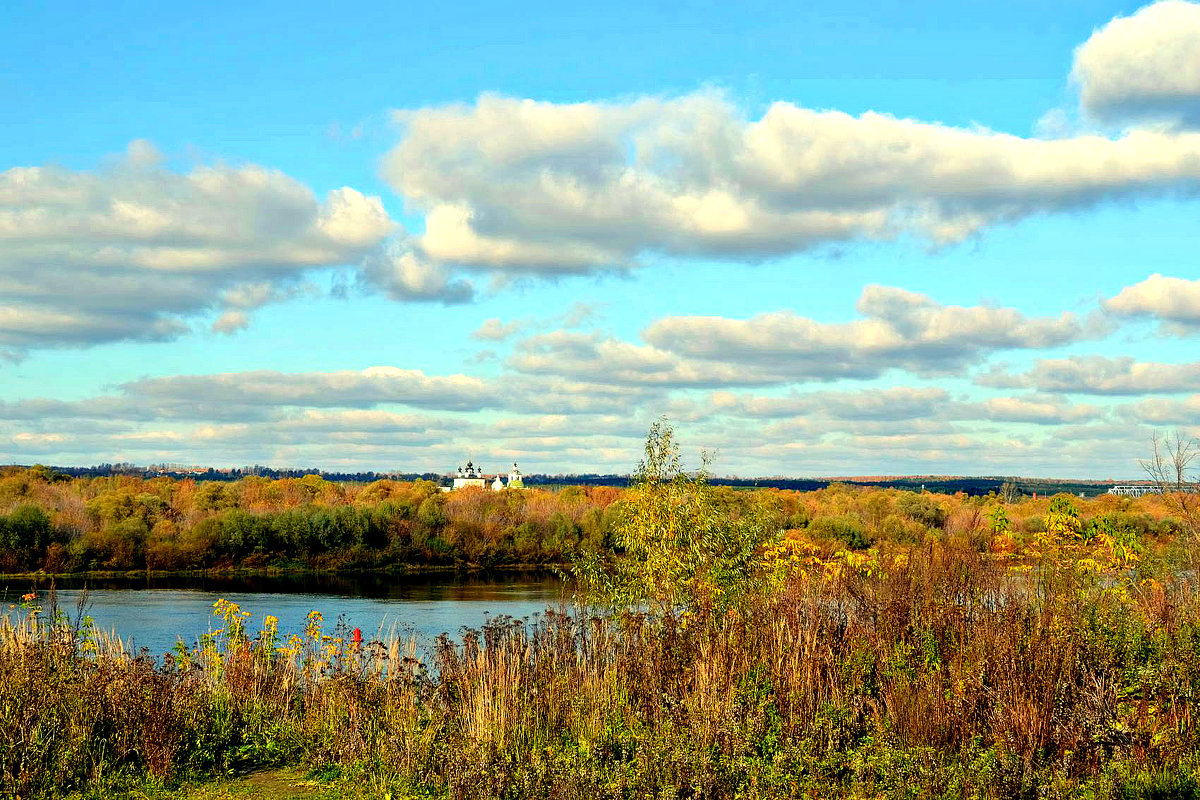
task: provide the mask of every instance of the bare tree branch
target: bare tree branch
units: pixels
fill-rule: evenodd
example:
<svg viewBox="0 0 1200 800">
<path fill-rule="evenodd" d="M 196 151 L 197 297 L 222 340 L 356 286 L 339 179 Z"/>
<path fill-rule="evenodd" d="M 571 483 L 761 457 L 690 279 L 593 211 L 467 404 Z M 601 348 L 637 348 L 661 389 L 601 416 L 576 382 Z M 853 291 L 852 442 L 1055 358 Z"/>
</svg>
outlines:
<svg viewBox="0 0 1200 800">
<path fill-rule="evenodd" d="M 1162 495 L 1168 507 L 1178 518 L 1191 542 L 1193 551 L 1200 542 L 1200 487 L 1193 462 L 1200 457 L 1200 445 L 1195 438 L 1185 436 L 1178 430 L 1169 437 L 1156 432 L 1152 438 L 1152 454 L 1150 459 L 1139 459 L 1140 466 Z M 1200 560 L 1200 551 L 1195 556 Z"/>
</svg>

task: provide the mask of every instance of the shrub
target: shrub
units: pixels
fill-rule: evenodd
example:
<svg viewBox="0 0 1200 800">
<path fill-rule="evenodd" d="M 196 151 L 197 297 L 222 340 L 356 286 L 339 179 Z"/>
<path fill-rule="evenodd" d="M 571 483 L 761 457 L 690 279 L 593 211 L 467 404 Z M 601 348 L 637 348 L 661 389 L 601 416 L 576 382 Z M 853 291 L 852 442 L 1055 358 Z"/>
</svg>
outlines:
<svg viewBox="0 0 1200 800">
<path fill-rule="evenodd" d="M 419 506 L 416 517 L 417 521 L 430 531 L 435 532 L 445 527 L 449 520 L 445 510 L 446 500 L 441 494 L 427 496 Z"/>
<path fill-rule="evenodd" d="M 27 504 L 20 506 L 6 517 L 0 516 L 0 550 L 9 549 L 15 556 L 17 562 L 23 565 L 31 565 L 40 561 L 52 538 L 53 528 L 49 515 L 37 506 Z"/>
<path fill-rule="evenodd" d="M 896 503 L 896 509 L 898 513 L 931 529 L 939 529 L 944 526 L 946 519 L 946 512 L 928 493 L 902 492 Z"/>
<path fill-rule="evenodd" d="M 852 549 L 860 550 L 868 548 L 871 543 L 865 526 L 861 520 L 852 516 L 844 515 L 842 516 L 818 516 L 811 521 L 807 529 L 810 537 L 817 539 L 828 539 L 835 540 Z"/>
</svg>

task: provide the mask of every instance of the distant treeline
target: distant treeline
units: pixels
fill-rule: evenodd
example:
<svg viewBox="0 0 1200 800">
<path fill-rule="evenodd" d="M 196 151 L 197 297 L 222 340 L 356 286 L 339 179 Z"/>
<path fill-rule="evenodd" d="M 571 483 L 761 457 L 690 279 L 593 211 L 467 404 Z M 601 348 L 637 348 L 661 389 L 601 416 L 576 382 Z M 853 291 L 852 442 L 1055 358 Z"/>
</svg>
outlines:
<svg viewBox="0 0 1200 800">
<path fill-rule="evenodd" d="M 598 488 L 549 492 L 530 490 L 498 493 L 478 490 L 443 493 L 433 482 L 380 480 L 364 485 L 337 483 L 316 475 L 277 480 L 252 476 L 231 482 L 124 476 L 65 479 L 47 469 L 8 469 L 0 471 L 0 571 L 43 570 L 58 573 L 92 570 L 181 570 L 301 566 L 314 569 L 383 568 L 406 566 L 481 567 L 560 564 L 581 547 L 602 548 L 611 526 L 616 489 Z"/>
<path fill-rule="evenodd" d="M 314 474 L 276 479 L 255 476 L 227 482 L 123 475 L 73 478 L 46 467 L 25 468 L 0 468 L 0 572 L 169 571 L 282 567 L 317 569 L 481 568 L 563 566 L 580 553 L 610 553 L 628 489 L 595 484 L 506 490 L 464 489 L 446 493 L 429 480 L 340 483 Z M 1013 536 L 1033 536 L 1043 532 L 1049 484 L 1037 484 L 1038 500 L 1027 487 L 993 481 L 1003 495 L 937 494 L 871 485 L 828 484 L 805 492 L 771 487 L 713 486 L 713 496 L 722 512 L 736 517 L 750 513 L 777 531 L 800 531 L 829 550 L 955 538 L 981 551 L 996 547 L 988 510 L 1004 500 Z M 1172 532 L 1170 514 L 1153 498 L 1103 497 L 1078 502 L 1081 523 L 1097 515 L 1121 515 L 1120 525 L 1142 534 Z M 938 486 L 926 478 L 925 489 Z"/>
<path fill-rule="evenodd" d="M 813 478 L 769 477 L 748 478 L 710 477 L 710 484 L 738 488 L 769 488 L 811 492 L 835 484 L 955 494 L 960 492 L 977 497 L 999 491 L 1009 483 L 1017 495 L 1051 495 L 1059 493 L 1093 496 L 1107 492 L 1112 482 L 996 476 L 965 477 L 949 476 L 901 476 L 867 480 L 848 478 Z M 126 463 L 104 463 L 85 467 L 72 466 L 34 467 L 60 479 L 123 476 L 151 479 L 162 477 L 183 480 L 234 482 L 247 477 L 261 477 L 275 480 L 315 475 L 334 483 L 370 483 L 380 480 L 408 482 L 423 480 L 438 484 L 449 483 L 445 475 L 431 472 L 418 473 L 390 472 L 328 472 L 313 468 L 282 469 L 260 466 L 219 470 L 211 467 L 204 471 L 149 468 Z M 600 486 L 624 488 L 631 484 L 633 476 L 625 474 L 583 473 L 523 476 L 524 485 L 555 489 L 573 486 Z"/>
</svg>

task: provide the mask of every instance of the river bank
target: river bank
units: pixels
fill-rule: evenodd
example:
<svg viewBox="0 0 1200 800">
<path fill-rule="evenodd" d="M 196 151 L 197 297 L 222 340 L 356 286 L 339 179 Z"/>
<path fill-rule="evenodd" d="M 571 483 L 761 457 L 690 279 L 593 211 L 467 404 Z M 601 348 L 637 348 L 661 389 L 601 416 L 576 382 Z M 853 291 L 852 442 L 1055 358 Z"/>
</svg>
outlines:
<svg viewBox="0 0 1200 800">
<path fill-rule="evenodd" d="M 115 581 L 220 579 L 224 580 L 269 578 L 388 577 L 522 575 L 560 576 L 569 565 L 519 564 L 479 565 L 475 564 L 447 565 L 411 564 L 376 568 L 362 568 L 358 567 L 319 569 L 303 566 L 265 567 L 237 567 L 177 570 L 86 570 L 75 572 L 20 571 L 14 572 L 0 572 L 0 586 L 23 581 L 44 584 L 48 582 Z"/>
<path fill-rule="evenodd" d="M 782 583 L 763 582 L 735 606 L 599 619 L 549 613 L 516 622 L 503 614 L 439 640 L 422 654 L 409 636 L 354 631 L 317 612 L 285 617 L 224 599 L 207 608 L 212 633 L 174 649 L 165 662 L 135 658 L 103 639 L 32 612 L 36 598 L 0 629 L 0 791 L 27 796 L 142 794 L 164 797 L 183 781 L 289 766 L 347 778 L 323 784 L 332 796 L 481 798 L 640 797 L 751 798 L 806 797 L 1187 797 L 1200 790 L 1200 718 L 1191 699 L 1200 683 L 1200 598 L 1187 582 L 1105 585 L 1083 568 L 1059 558 L 1047 562 L 1038 592 L 1007 592 L 1005 566 L 963 549 L 930 546 L 880 568 L 860 563 L 833 574 L 790 559 Z"/>
<path fill-rule="evenodd" d="M 456 635 L 462 628 L 481 627 L 492 617 L 532 618 L 571 601 L 570 588 L 556 577 L 520 572 L 502 574 L 345 575 L 341 574 L 226 575 L 114 578 L 40 583 L 0 581 L 0 613 L 36 606 L 47 616 L 62 612 L 70 619 L 87 619 L 107 636 L 119 638 L 129 652 L 144 652 L 156 659 L 177 647 L 180 641 L 191 647 L 217 627 L 212 616 L 214 604 L 233 601 L 249 615 L 247 624 L 256 624 L 271 615 L 285 631 L 304 630 L 308 614 L 316 612 L 376 638 L 389 634 L 415 637 L 422 652 L 427 652 L 442 633 Z"/>
</svg>

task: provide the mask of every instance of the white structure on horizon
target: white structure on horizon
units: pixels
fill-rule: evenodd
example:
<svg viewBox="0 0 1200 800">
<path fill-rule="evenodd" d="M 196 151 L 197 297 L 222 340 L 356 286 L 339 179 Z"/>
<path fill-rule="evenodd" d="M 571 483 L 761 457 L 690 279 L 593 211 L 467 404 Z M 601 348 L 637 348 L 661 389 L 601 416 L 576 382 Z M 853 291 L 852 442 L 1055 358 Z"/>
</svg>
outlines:
<svg viewBox="0 0 1200 800">
<path fill-rule="evenodd" d="M 506 488 L 523 488 L 523 483 L 522 476 L 515 461 L 514 461 L 510 472 L 509 473 Z M 499 480 L 499 476 L 497 476 L 497 481 Z"/>
<path fill-rule="evenodd" d="M 468 461 L 466 467 L 459 467 L 454 477 L 452 486 L 445 489 L 448 491 L 471 487 L 487 488 L 489 484 L 482 468 Z M 501 474 L 496 475 L 490 486 L 493 491 L 500 491 L 506 488 L 523 488 L 522 476 L 515 461 L 505 483 Z"/>
<path fill-rule="evenodd" d="M 1114 485 L 1108 490 L 1107 494 L 1116 495 L 1138 497 L 1148 494 L 1163 494 L 1162 487 L 1150 484 L 1133 484 L 1131 485 Z"/>
<path fill-rule="evenodd" d="M 477 467 L 470 461 L 468 461 L 466 467 L 458 467 L 457 474 L 454 478 L 452 488 L 457 489 L 471 487 L 486 488 L 487 482 L 481 467 Z"/>
</svg>

